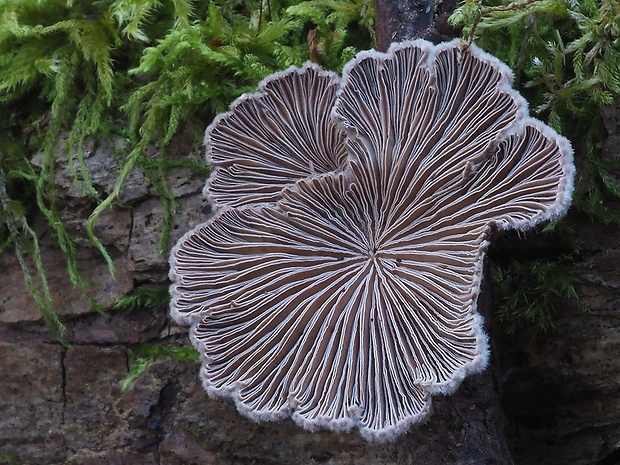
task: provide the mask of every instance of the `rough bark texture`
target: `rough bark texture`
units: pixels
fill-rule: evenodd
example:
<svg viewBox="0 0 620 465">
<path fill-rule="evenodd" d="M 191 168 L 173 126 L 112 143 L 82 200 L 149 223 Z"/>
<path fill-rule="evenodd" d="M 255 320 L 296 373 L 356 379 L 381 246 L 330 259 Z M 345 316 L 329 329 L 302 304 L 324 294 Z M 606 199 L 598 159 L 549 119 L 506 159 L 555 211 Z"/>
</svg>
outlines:
<svg viewBox="0 0 620 465">
<path fill-rule="evenodd" d="M 67 283 L 66 265 L 41 221 L 38 227 L 46 245 L 44 255 L 57 309 L 66 320 L 71 347 L 65 348 L 50 338 L 26 289 L 17 262 L 9 255 L 0 255 L 0 463 L 9 463 L 9 456 L 24 464 L 127 465 L 202 464 L 289 464 L 370 465 L 511 464 L 501 432 L 507 423 L 506 436 L 516 465 L 612 465 L 620 462 L 620 227 L 602 227 L 585 217 L 577 229 L 583 240 L 580 295 L 589 312 L 568 309 L 556 317 L 554 330 L 537 341 L 519 337 L 493 349 L 493 369 L 467 379 L 453 397 L 435 397 L 433 416 L 390 445 L 368 444 L 356 434 L 308 433 L 291 422 L 257 424 L 239 415 L 230 402 L 209 398 L 198 382 L 198 365 L 188 361 L 177 362 L 165 357 L 154 364 L 124 393 L 120 387 L 129 370 L 131 348 L 140 343 L 171 345 L 187 344 L 186 330 L 170 323 L 166 308 L 140 308 L 115 312 L 108 307 L 118 298 L 137 286 L 166 287 L 167 256 L 156 253 L 162 226 L 162 209 L 152 185 L 136 171 L 123 192 L 124 208 L 117 207 L 98 222 L 98 234 L 112 252 L 117 268 L 117 280 L 110 280 L 101 259 L 84 238 L 84 222 L 91 206 L 89 198 L 73 187 L 67 166 L 59 159 L 57 179 L 63 214 L 80 244 L 80 267 L 92 283 L 91 296 L 109 311 L 100 315 Z M 171 237 L 171 244 L 186 230 L 207 218 L 210 209 L 201 196 L 204 178 L 180 168 L 168 177 L 181 206 Z M 112 155 L 123 142 L 93 143 L 86 162 L 98 190 L 109 193 L 117 166 Z M 607 157 L 618 157 L 620 108 L 608 108 L 605 121 L 609 135 L 604 149 Z M 169 150 L 175 154 L 202 159 L 201 146 L 179 137 Z M 482 292 L 480 306 L 491 323 L 489 291 Z"/>
<path fill-rule="evenodd" d="M 391 43 L 420 38 L 436 43 L 453 38 L 458 34 L 448 23 L 448 18 L 457 6 L 457 0 L 380 0 L 375 2 L 375 28 L 378 50 L 385 51 Z"/>
<path fill-rule="evenodd" d="M 399 42 L 406 39 L 421 38 L 427 30 L 432 24 L 434 9 L 434 0 L 402 0 L 400 1 L 379 1 L 375 2 L 375 13 L 377 45 L 381 51 L 386 51 L 391 42 Z"/>
</svg>

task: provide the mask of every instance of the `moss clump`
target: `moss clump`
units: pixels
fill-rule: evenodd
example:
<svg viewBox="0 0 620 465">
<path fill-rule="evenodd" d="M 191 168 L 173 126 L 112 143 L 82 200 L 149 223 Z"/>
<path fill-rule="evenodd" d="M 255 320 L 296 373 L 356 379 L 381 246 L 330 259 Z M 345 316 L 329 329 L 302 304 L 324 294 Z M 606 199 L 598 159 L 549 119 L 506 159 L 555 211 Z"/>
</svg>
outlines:
<svg viewBox="0 0 620 465">
<path fill-rule="evenodd" d="M 152 181 L 165 207 L 167 229 L 176 204 L 164 178 L 170 162 L 164 149 L 182 127 L 203 129 L 207 121 L 242 93 L 253 90 L 264 76 L 292 65 L 299 65 L 312 57 L 307 34 L 314 33 L 313 57 L 332 69 L 339 69 L 357 49 L 371 47 L 372 5 L 368 0 L 339 0 L 312 2 L 293 0 L 215 0 L 201 3 L 187 0 L 116 0 L 112 1 L 32 0 L 0 0 L 0 133 L 4 139 L 0 145 L 0 253 L 15 252 L 29 287 L 54 335 L 60 336 L 65 329 L 54 313 L 39 248 L 38 238 L 30 223 L 33 213 L 42 213 L 65 256 L 71 282 L 87 293 L 87 285 L 78 271 L 74 242 L 61 220 L 55 198 L 54 171 L 58 154 L 52 147 L 61 134 L 68 134 L 66 153 L 75 184 L 96 204 L 88 221 L 87 233 L 114 273 L 111 258 L 94 233 L 95 222 L 102 212 L 114 205 L 127 175 L 135 167 L 141 168 Z M 119 159 L 120 171 L 112 192 L 104 197 L 93 188 L 81 149 L 88 138 L 102 139 L 112 132 L 119 132 L 130 141 L 129 150 Z M 146 147 L 159 147 L 160 157 L 155 161 L 145 156 Z M 34 153 L 44 153 L 40 166 L 31 162 Z M 167 242 L 167 230 L 163 235 L 160 250 Z"/>
<path fill-rule="evenodd" d="M 146 287 L 145 285 L 134 289 L 129 293 L 117 300 L 114 305 L 114 310 L 131 310 L 137 308 L 168 308 L 170 301 L 170 297 L 168 289 Z"/>
<path fill-rule="evenodd" d="M 571 260 L 567 256 L 557 260 L 541 259 L 520 260 L 512 259 L 508 262 L 500 265 L 498 262 L 491 264 L 490 271 L 494 286 L 495 297 L 498 303 L 498 309 L 497 316 L 505 332 L 511 334 L 524 330 L 535 336 L 543 334 L 552 328 L 554 316 L 569 308 L 582 308 L 575 287 L 579 280 L 572 270 Z"/>
<path fill-rule="evenodd" d="M 200 356 L 198 352 L 195 348 L 186 346 L 164 346 L 157 344 L 145 344 L 136 346 L 131 349 L 130 366 L 129 373 L 122 383 L 122 389 L 125 391 L 129 389 L 140 375 L 141 375 L 154 363 L 159 360 L 170 358 L 176 362 L 188 360 L 200 364 Z"/>
</svg>

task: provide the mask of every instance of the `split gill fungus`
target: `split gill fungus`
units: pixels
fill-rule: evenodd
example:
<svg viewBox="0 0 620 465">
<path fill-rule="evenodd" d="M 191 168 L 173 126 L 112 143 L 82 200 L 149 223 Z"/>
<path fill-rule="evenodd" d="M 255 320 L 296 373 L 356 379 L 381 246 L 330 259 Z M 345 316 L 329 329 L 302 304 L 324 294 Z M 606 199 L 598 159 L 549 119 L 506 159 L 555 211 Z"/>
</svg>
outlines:
<svg viewBox="0 0 620 465">
<path fill-rule="evenodd" d="M 216 208 L 215 216 L 186 234 L 173 249 L 171 260 L 171 314 L 177 322 L 191 326 L 190 338 L 202 356 L 201 378 L 208 394 L 231 397 L 240 412 L 257 421 L 291 417 L 305 429 L 327 428 L 341 432 L 357 427 L 364 438 L 374 441 L 389 441 L 429 414 L 432 394 L 452 394 L 466 375 L 484 370 L 488 357 L 487 339 L 476 306 L 490 232 L 511 229 L 525 230 L 565 214 L 570 202 L 574 173 L 570 143 L 541 122 L 528 116 L 526 101 L 511 87 L 512 74 L 505 65 L 476 47 L 457 40 L 436 46 L 421 40 L 393 45 L 387 53 L 362 52 L 345 67 L 342 78 L 311 64 L 267 77 L 256 94 L 242 96 L 206 130 L 207 161 L 216 168 L 204 191 Z"/>
</svg>

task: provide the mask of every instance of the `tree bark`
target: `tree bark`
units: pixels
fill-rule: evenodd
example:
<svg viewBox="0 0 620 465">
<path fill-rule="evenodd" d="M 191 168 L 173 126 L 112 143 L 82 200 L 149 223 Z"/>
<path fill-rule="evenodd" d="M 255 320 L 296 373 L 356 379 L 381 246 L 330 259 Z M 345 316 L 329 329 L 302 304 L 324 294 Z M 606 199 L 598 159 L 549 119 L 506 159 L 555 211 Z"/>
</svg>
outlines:
<svg viewBox="0 0 620 465">
<path fill-rule="evenodd" d="M 432 25 L 434 12 L 435 0 L 380 0 L 375 2 L 375 30 L 378 48 L 382 51 L 387 50 L 391 42 L 399 42 L 405 40 L 423 37 L 425 33 Z"/>
<path fill-rule="evenodd" d="M 386 51 L 391 43 L 421 38 L 436 43 L 452 39 L 458 35 L 460 31 L 452 27 L 448 22 L 448 18 L 457 6 L 457 0 L 377 0 L 375 4 L 375 28 L 377 47 L 380 51 Z"/>
</svg>

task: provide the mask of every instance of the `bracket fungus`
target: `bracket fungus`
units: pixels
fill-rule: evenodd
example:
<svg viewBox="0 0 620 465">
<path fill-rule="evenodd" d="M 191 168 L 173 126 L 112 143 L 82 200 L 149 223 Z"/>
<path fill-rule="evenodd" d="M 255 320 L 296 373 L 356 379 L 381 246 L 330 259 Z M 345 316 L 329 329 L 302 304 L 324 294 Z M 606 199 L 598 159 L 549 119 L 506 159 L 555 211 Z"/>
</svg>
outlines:
<svg viewBox="0 0 620 465">
<path fill-rule="evenodd" d="M 529 115 L 524 99 L 511 87 L 512 74 L 505 65 L 476 47 L 456 40 L 436 46 L 421 40 L 392 45 L 387 53 L 362 52 L 345 67 L 342 79 L 313 65 L 288 70 L 267 79 L 256 94 L 241 97 L 227 113 L 217 118 L 206 132 L 207 159 L 216 169 L 204 191 L 218 207 L 214 216 L 185 235 L 174 248 L 171 257 L 171 314 L 178 322 L 191 326 L 190 337 L 202 356 L 201 378 L 209 394 L 232 397 L 240 412 L 257 421 L 291 417 L 306 429 L 327 428 L 344 432 L 356 426 L 366 440 L 389 441 L 429 414 L 432 395 L 453 393 L 466 375 L 483 370 L 487 363 L 488 349 L 482 321 L 476 310 L 485 253 L 493 230 L 526 229 L 563 215 L 569 206 L 574 176 L 572 150 L 568 141 Z"/>
</svg>

